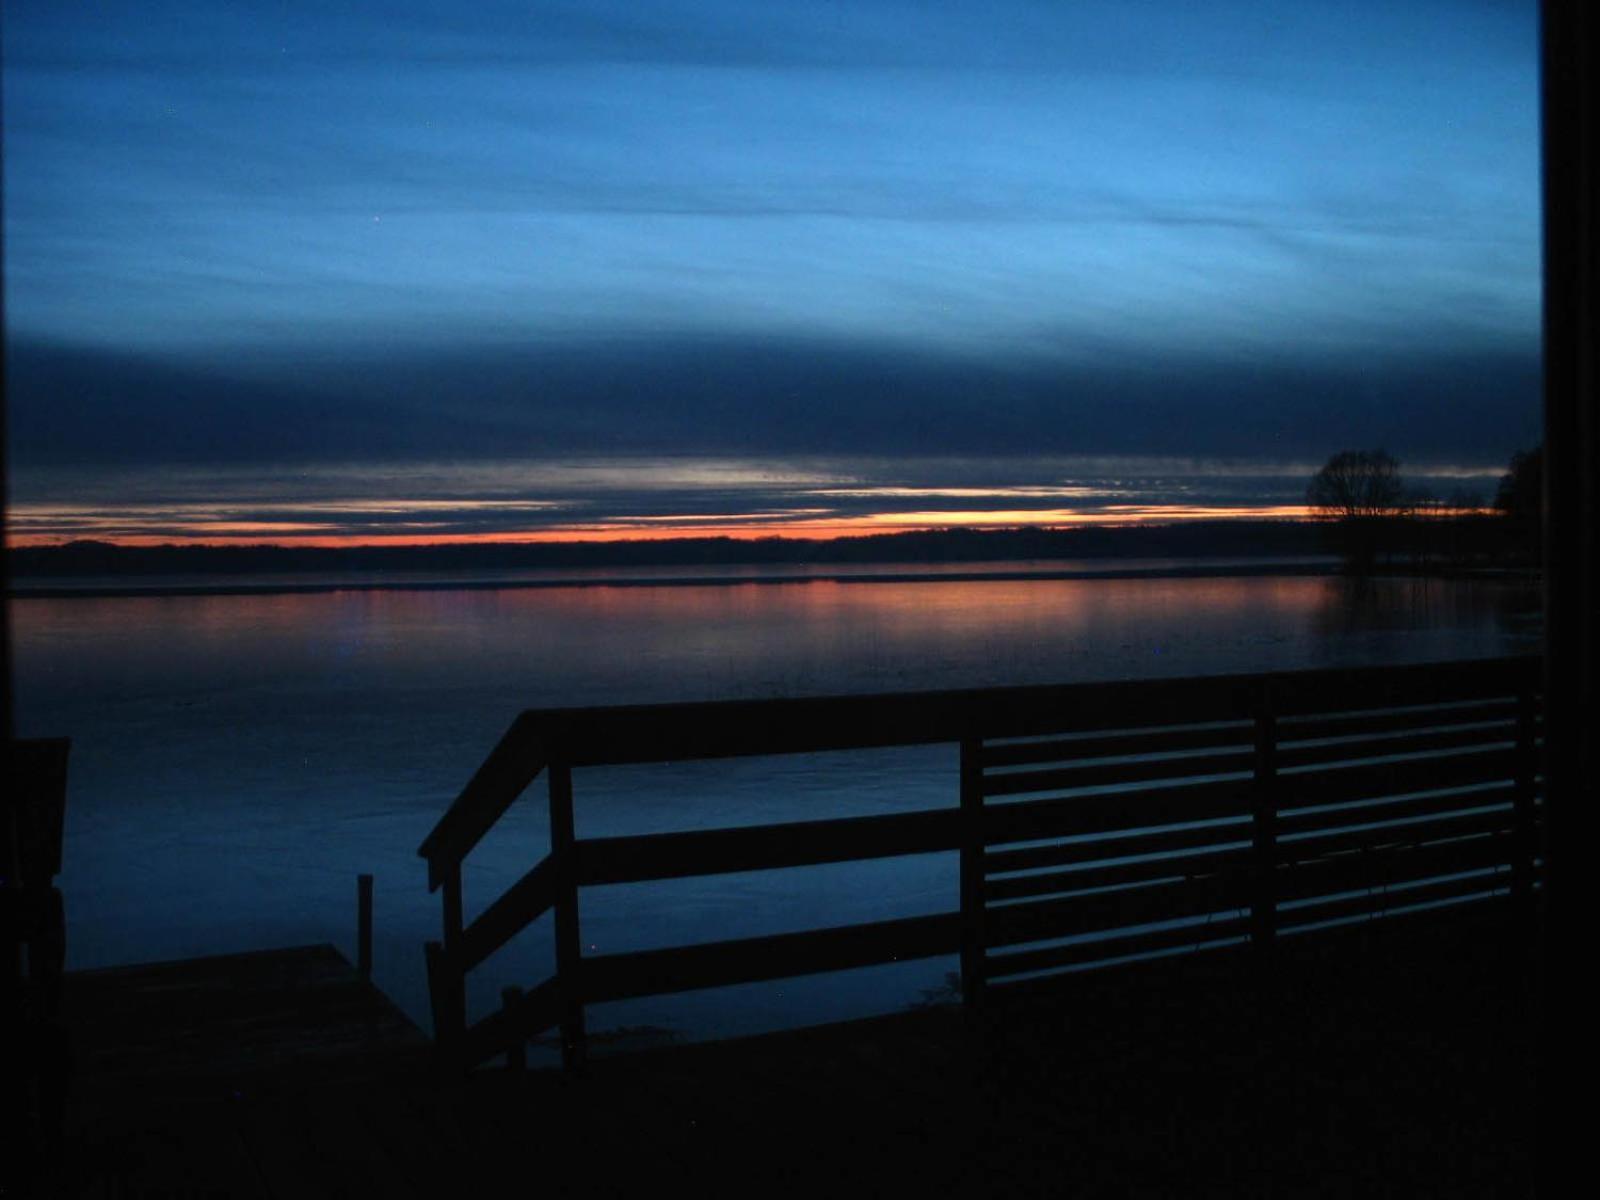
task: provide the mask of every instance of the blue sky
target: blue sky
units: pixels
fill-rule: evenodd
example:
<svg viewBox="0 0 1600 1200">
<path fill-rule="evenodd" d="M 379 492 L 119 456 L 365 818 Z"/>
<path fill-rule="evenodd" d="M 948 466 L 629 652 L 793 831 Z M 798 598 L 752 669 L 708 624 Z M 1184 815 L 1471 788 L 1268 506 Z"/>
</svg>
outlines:
<svg viewBox="0 0 1600 1200">
<path fill-rule="evenodd" d="M 901 3 L 139 4 L 17 0 L 5 23 L 6 309 L 17 504 L 46 470 L 59 492 L 75 468 L 145 473 L 176 461 L 249 472 L 259 483 L 281 464 L 726 457 L 783 463 L 799 455 L 911 460 L 1138 454 L 1296 463 L 1380 439 L 1410 461 L 1483 466 L 1536 436 L 1539 293 L 1535 7 L 1531 0 L 1385 3 Z"/>
</svg>

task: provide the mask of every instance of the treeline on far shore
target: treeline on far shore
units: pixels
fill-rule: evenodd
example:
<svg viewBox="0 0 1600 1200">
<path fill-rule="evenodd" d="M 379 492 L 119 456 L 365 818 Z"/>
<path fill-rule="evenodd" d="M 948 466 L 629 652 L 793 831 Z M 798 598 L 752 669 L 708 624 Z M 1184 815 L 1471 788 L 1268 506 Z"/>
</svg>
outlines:
<svg viewBox="0 0 1600 1200">
<path fill-rule="evenodd" d="M 1350 530 L 1335 521 L 1233 520 L 1153 525 L 1061 528 L 945 529 L 826 539 L 775 537 L 750 540 L 716 537 L 646 541 L 570 542 L 323 547 L 268 544 L 130 546 L 90 540 L 9 549 L 8 566 L 12 578 L 414 571 L 493 571 L 593 567 L 1013 562 L 1038 560 L 1312 556 L 1344 553 Z M 1417 513 L 1375 519 L 1364 529 L 1377 553 L 1361 569 L 1432 569 L 1537 566 L 1537 551 L 1518 524 L 1504 514 L 1483 512 Z"/>
</svg>

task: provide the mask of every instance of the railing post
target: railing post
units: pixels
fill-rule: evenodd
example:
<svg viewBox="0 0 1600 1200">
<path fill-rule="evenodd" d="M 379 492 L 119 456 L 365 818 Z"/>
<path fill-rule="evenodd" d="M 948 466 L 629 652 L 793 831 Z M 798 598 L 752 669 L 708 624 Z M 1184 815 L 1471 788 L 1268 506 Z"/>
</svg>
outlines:
<svg viewBox="0 0 1600 1200">
<path fill-rule="evenodd" d="M 526 1070 L 526 1042 L 519 1040 L 507 1049 L 507 1068 L 510 1073 L 521 1074 Z M 523 988 L 516 986 L 508 986 L 502 989 L 502 1008 L 508 1013 L 513 1012 L 518 1006 L 524 995 Z"/>
<path fill-rule="evenodd" d="M 373 874 L 363 873 L 358 875 L 358 922 L 357 967 L 359 973 L 364 980 L 370 980 L 373 966 L 372 922 L 373 916 Z"/>
<path fill-rule="evenodd" d="M 1512 869 L 1512 898 L 1515 917 L 1520 923 L 1532 917 L 1533 860 L 1537 850 L 1535 797 L 1538 756 L 1536 741 L 1536 705 L 1532 682 L 1524 682 L 1518 690 L 1515 779 L 1513 800 L 1514 818 Z"/>
<path fill-rule="evenodd" d="M 448 1045 L 450 1038 L 444 1011 L 444 957 L 442 943 L 430 939 L 424 943 L 425 965 L 432 1021 L 436 1041 L 442 1049 Z"/>
<path fill-rule="evenodd" d="M 960 808 L 961 814 L 960 885 L 961 937 L 960 963 L 963 1006 L 969 1015 L 975 1015 L 981 1007 L 985 986 L 984 899 L 983 891 L 984 873 L 983 858 L 985 849 L 981 763 L 981 740 L 975 737 L 964 737 L 960 744 Z"/>
<path fill-rule="evenodd" d="M 556 884 L 554 915 L 555 952 L 561 1011 L 560 1025 L 563 1067 L 569 1071 L 581 1068 L 586 1050 L 583 1001 L 581 990 L 581 956 L 575 846 L 575 829 L 570 765 L 552 760 L 548 766 L 551 848 Z"/>
<path fill-rule="evenodd" d="M 463 896 L 461 863 L 455 862 L 444 868 L 441 890 L 442 894 L 442 925 L 443 945 L 447 954 L 454 955 L 459 951 L 463 928 Z"/>
<path fill-rule="evenodd" d="M 1271 679 L 1262 679 L 1255 698 L 1255 755 L 1252 794 L 1252 824 L 1251 942 L 1258 960 L 1265 960 L 1276 938 L 1276 855 L 1278 795 L 1277 762 L 1277 726 L 1274 696 Z"/>
<path fill-rule="evenodd" d="M 441 881 L 443 917 L 442 924 L 443 942 L 428 942 L 425 947 L 436 1039 L 441 1046 L 452 1050 L 459 1044 L 466 1027 L 465 973 L 459 966 L 459 953 L 462 937 L 462 886 L 460 861 L 454 861 L 443 868 Z"/>
</svg>

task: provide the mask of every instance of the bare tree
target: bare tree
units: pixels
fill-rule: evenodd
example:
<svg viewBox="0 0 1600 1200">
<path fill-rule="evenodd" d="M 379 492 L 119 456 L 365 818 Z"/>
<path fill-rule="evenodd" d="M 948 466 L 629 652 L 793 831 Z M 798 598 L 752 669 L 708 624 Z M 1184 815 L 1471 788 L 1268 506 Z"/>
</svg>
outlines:
<svg viewBox="0 0 1600 1200">
<path fill-rule="evenodd" d="M 1384 450 L 1347 450 L 1334 455 L 1313 477 L 1306 491 L 1306 502 L 1317 516 L 1324 519 L 1361 520 L 1397 516 L 1405 511 L 1407 494 L 1399 472 L 1399 464 Z"/>
<path fill-rule="evenodd" d="M 1399 465 L 1385 450 L 1347 450 L 1334 455 L 1313 477 L 1306 490 L 1306 502 L 1316 516 L 1333 524 L 1332 539 L 1352 569 L 1363 572 L 1370 569 L 1381 551 L 1393 549 L 1399 540 L 1398 519 L 1411 511 L 1413 503 L 1400 476 Z"/>
</svg>

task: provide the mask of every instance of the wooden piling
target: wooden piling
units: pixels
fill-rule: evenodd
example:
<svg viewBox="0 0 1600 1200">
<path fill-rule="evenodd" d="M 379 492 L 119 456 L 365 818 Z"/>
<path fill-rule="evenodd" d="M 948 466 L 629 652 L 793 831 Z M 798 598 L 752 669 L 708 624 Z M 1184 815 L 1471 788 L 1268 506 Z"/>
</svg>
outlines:
<svg viewBox="0 0 1600 1200">
<path fill-rule="evenodd" d="M 510 1073 L 519 1074 L 525 1072 L 527 1063 L 525 1042 L 518 1040 L 507 1049 L 507 1068 Z M 508 986 L 502 989 L 502 1006 L 509 1019 L 524 997 L 524 990 L 517 986 Z"/>
</svg>

